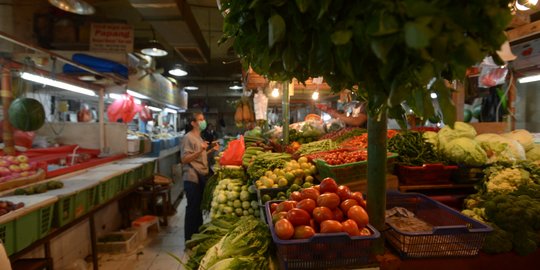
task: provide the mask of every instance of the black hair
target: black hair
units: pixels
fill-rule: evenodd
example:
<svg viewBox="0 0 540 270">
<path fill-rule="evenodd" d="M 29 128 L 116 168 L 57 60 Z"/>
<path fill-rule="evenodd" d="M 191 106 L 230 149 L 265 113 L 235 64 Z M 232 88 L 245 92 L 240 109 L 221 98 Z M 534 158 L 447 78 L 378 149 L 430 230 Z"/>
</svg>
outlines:
<svg viewBox="0 0 540 270">
<path fill-rule="evenodd" d="M 196 122 L 197 120 L 196 121 L 197 116 L 202 115 L 202 112 L 195 112 L 193 113 L 192 113 L 188 116 L 185 128 L 185 131 L 186 133 L 192 130 L 193 128 L 192 122 Z"/>
</svg>

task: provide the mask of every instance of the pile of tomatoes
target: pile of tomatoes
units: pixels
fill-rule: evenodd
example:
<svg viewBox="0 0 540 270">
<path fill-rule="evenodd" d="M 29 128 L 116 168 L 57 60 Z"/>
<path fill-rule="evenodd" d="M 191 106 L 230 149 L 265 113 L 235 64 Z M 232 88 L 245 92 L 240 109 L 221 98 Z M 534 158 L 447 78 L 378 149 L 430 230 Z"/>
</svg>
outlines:
<svg viewBox="0 0 540 270">
<path fill-rule="evenodd" d="M 338 185 L 332 178 L 325 178 L 320 184 L 315 186 L 291 193 L 289 200 L 278 203 L 271 203 L 270 208 L 275 232 L 278 237 L 283 240 L 294 239 L 306 239 L 311 237 L 318 233 L 335 233 L 344 232 L 352 236 L 366 236 L 372 233 L 367 227 L 369 220 L 368 214 L 365 209 L 366 203 L 360 192 L 351 192 L 348 186 Z"/>
<path fill-rule="evenodd" d="M 361 151 L 337 151 L 325 154 L 318 157 L 320 159 L 324 160 L 327 164 L 332 165 L 338 165 L 355 162 L 364 161 L 367 159 L 367 151 L 363 150 L 359 150 Z"/>
</svg>

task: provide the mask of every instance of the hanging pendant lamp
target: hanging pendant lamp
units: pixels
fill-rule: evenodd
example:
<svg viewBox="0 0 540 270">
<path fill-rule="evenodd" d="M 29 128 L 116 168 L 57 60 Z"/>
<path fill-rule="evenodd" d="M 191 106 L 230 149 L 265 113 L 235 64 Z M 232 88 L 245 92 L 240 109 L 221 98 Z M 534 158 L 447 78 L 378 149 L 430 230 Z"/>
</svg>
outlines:
<svg viewBox="0 0 540 270">
<path fill-rule="evenodd" d="M 91 15 L 95 13 L 95 11 L 94 7 L 82 0 L 49 0 L 48 2 L 52 5 L 58 8 L 67 12 L 73 13 L 81 15 Z"/>
<path fill-rule="evenodd" d="M 166 56 L 168 53 L 163 45 L 156 40 L 154 39 L 149 41 L 143 49 L 141 49 L 141 53 L 142 53 L 149 56 L 155 57 L 159 57 Z"/>
</svg>

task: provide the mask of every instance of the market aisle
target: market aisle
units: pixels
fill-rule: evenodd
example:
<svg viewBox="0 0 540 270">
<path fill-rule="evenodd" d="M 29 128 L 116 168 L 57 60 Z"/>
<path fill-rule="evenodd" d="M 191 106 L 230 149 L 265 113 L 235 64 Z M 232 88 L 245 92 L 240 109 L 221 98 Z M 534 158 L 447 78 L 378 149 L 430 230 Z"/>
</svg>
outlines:
<svg viewBox="0 0 540 270">
<path fill-rule="evenodd" d="M 169 226 L 165 227 L 161 227 L 159 234 L 151 231 L 143 246 L 141 244 L 134 252 L 123 254 L 107 254 L 103 253 L 99 255 L 99 270 L 167 270 L 184 269 L 178 262 L 173 259 L 167 252 L 172 253 L 181 258 L 184 258 L 184 239 L 183 241 L 184 228 L 183 221 L 185 212 L 186 200 L 182 200 L 177 209 L 177 214 L 169 217 Z"/>
</svg>

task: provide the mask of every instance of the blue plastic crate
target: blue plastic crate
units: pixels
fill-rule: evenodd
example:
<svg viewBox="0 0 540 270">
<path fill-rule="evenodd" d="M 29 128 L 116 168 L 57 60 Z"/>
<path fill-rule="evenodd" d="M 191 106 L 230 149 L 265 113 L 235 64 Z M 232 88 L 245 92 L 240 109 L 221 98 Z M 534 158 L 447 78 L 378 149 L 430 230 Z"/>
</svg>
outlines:
<svg viewBox="0 0 540 270">
<path fill-rule="evenodd" d="M 477 255 L 488 233 L 492 231 L 492 228 L 485 224 L 464 215 L 457 211 L 422 194 L 410 193 L 389 192 L 387 195 L 387 209 L 398 207 L 402 207 L 414 213 L 415 217 L 433 226 L 432 231 L 424 231 L 414 232 L 404 231 L 391 224 L 387 223 L 388 228 L 384 231 L 385 238 L 399 253 L 402 258 L 416 258 L 450 256 L 472 256 Z"/>
<path fill-rule="evenodd" d="M 278 238 L 273 226 L 269 225 L 272 237 L 277 249 L 277 253 L 282 269 L 340 269 L 345 268 L 358 267 L 372 263 L 374 260 L 371 248 L 374 240 L 380 237 L 380 232 L 370 225 L 366 226 L 373 234 L 369 236 L 356 236 L 352 237 L 345 233 L 328 233 L 322 234 L 318 233 L 314 236 L 308 239 L 303 239 L 283 240 Z M 270 204 L 275 202 L 278 203 L 282 201 L 270 201 L 265 204 L 266 217 L 268 224 L 272 224 L 272 220 L 270 208 Z"/>
</svg>

